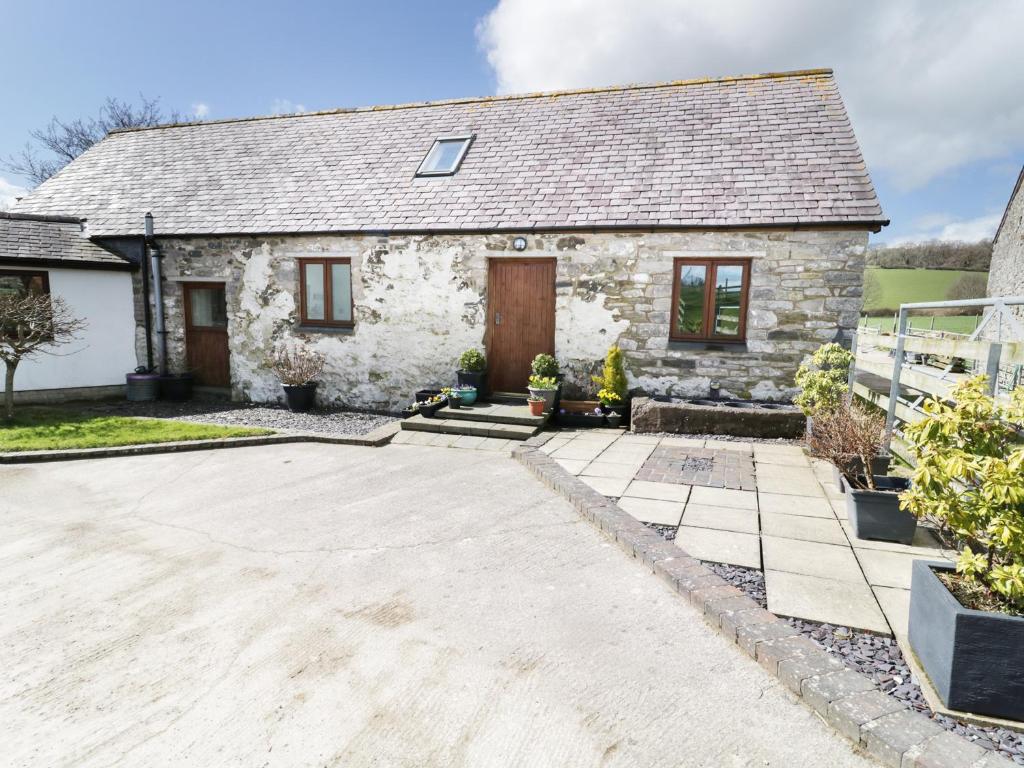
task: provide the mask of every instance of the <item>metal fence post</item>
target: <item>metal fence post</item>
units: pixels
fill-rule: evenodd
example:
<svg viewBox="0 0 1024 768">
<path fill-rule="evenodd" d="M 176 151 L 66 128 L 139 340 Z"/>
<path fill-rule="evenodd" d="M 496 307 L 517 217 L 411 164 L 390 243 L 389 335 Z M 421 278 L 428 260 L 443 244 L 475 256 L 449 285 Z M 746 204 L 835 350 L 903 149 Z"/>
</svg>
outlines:
<svg viewBox="0 0 1024 768">
<path fill-rule="evenodd" d="M 891 442 L 895 424 L 897 403 L 900 392 L 900 384 L 901 372 L 904 361 L 904 350 L 908 319 L 908 311 L 901 306 L 898 316 L 898 333 L 894 355 L 893 373 L 891 381 L 885 432 L 885 443 L 886 451 L 891 453 Z"/>
<path fill-rule="evenodd" d="M 988 357 L 986 366 L 987 384 L 987 389 L 989 396 L 993 397 L 997 394 L 998 388 L 999 365 L 1001 360 L 1001 355 L 1002 345 L 999 343 L 991 343 L 989 349 Z"/>
</svg>

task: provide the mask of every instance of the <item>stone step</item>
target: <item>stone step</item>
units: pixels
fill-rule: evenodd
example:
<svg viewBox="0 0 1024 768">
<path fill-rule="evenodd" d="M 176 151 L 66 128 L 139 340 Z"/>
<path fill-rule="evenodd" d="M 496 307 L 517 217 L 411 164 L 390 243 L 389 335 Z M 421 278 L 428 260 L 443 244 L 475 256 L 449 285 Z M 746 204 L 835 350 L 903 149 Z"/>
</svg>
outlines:
<svg viewBox="0 0 1024 768">
<path fill-rule="evenodd" d="M 528 406 L 489 402 L 477 403 L 467 406 L 463 406 L 457 409 L 447 407 L 438 411 L 438 416 L 445 419 L 467 421 L 484 421 L 502 424 L 517 424 L 540 427 L 547 421 L 547 415 L 537 416 L 531 415 Z"/>
<path fill-rule="evenodd" d="M 534 425 L 440 418 L 425 418 L 421 415 L 417 414 L 401 422 L 401 430 L 428 432 L 521 440 L 525 440 L 537 433 L 540 429 L 540 425 Z M 451 409 L 444 409 L 445 413 Z"/>
</svg>

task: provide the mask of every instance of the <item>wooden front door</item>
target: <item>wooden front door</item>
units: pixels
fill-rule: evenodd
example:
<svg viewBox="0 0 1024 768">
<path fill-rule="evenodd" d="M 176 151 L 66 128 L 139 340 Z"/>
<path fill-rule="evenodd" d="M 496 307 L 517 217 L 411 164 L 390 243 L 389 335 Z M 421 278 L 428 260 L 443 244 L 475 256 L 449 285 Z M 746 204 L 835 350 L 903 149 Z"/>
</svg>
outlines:
<svg viewBox="0 0 1024 768">
<path fill-rule="evenodd" d="M 521 259 L 491 258 L 489 262 L 487 353 L 488 361 L 488 386 L 494 392 L 525 392 L 533 358 L 540 353 L 554 354 L 556 259 Z"/>
<path fill-rule="evenodd" d="M 216 387 L 230 387 L 230 380 L 225 287 L 223 283 L 183 283 L 186 336 L 186 354 L 188 367 L 195 375 L 197 384 Z"/>
</svg>

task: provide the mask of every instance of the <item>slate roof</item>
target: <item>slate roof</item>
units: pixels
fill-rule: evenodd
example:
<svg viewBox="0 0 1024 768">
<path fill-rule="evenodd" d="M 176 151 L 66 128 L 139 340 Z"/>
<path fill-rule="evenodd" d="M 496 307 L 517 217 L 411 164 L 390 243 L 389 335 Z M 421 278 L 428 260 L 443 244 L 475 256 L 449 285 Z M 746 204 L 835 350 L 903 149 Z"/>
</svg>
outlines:
<svg viewBox="0 0 1024 768">
<path fill-rule="evenodd" d="M 159 234 L 327 232 L 517 231 L 537 229 L 666 228 L 852 223 L 876 229 L 886 223 L 830 69 L 799 72 L 354 109 L 276 117 L 239 119 L 114 132 L 21 201 L 16 211 L 85 215 L 91 236 L 139 233 L 145 211 L 153 211 Z M 476 137 L 457 174 L 419 179 L 414 174 L 436 137 L 471 133 Z"/>
<path fill-rule="evenodd" d="M 0 212 L 0 265 L 13 264 L 101 268 L 133 268 L 131 263 L 90 241 L 83 231 L 83 223 L 77 218 L 57 216 L 43 216 L 4 212 Z"/>
</svg>

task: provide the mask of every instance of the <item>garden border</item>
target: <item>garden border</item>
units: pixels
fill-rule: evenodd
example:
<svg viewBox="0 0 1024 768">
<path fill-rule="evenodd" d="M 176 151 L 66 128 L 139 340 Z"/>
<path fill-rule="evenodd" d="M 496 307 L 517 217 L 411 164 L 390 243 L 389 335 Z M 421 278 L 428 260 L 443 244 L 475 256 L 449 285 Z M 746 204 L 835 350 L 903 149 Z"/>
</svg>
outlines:
<svg viewBox="0 0 1024 768">
<path fill-rule="evenodd" d="M 380 447 L 389 443 L 398 430 L 400 422 L 394 421 L 383 425 L 363 435 L 353 436 L 332 436 L 313 433 L 279 432 L 267 435 L 168 442 L 80 449 L 30 451 L 0 453 L 0 464 L 20 464 L 158 454 L 308 442 L 376 447 Z"/>
<path fill-rule="evenodd" d="M 513 448 L 512 456 L 549 487 L 567 499 L 581 516 L 610 537 L 629 555 L 641 561 L 703 615 L 704 620 L 762 666 L 837 731 L 884 765 L 896 768 L 1015 768 L 1011 761 L 945 729 L 909 706 L 878 690 L 867 676 L 846 668 L 841 661 L 825 652 L 791 625 L 765 609 L 680 548 L 640 522 L 566 470 L 539 449 L 553 434 L 544 432 Z"/>
</svg>

